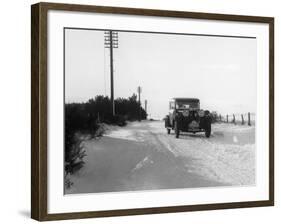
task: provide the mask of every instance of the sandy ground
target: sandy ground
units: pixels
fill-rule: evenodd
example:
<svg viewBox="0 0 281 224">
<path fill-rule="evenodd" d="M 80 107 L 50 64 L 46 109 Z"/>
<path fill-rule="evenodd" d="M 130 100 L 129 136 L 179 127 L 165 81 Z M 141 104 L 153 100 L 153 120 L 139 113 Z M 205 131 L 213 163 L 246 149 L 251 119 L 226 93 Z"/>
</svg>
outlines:
<svg viewBox="0 0 281 224">
<path fill-rule="evenodd" d="M 87 154 L 85 158 L 85 166 L 78 172 L 71 176 L 71 180 L 73 184 L 72 188 L 66 191 L 66 193 L 88 193 L 142 190 L 209 187 L 222 186 L 232 186 L 251 185 L 255 184 L 255 128 L 253 127 L 229 124 L 216 124 L 212 126 L 212 133 L 210 138 L 205 138 L 204 133 L 190 134 L 184 133 L 177 140 L 173 133 L 170 135 L 167 134 L 162 121 L 143 121 L 141 122 L 133 122 L 124 127 L 109 127 L 109 129 L 102 138 L 90 140 L 84 143 Z"/>
</svg>

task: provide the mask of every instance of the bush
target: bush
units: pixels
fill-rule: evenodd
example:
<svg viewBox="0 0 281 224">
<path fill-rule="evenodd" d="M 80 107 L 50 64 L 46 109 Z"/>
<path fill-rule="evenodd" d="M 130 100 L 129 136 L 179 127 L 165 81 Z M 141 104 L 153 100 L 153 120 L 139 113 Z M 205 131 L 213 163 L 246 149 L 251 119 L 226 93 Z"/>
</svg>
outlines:
<svg viewBox="0 0 281 224">
<path fill-rule="evenodd" d="M 100 127 L 100 123 L 114 124 L 117 125 L 122 126 L 126 125 L 126 120 L 133 121 L 139 119 L 139 112 L 140 106 L 137 100 L 137 95 L 133 94 L 130 98 L 119 98 L 115 100 L 115 106 L 116 114 L 114 117 L 112 114 L 112 107 L 111 100 L 106 96 L 99 95 L 94 98 L 89 100 L 85 103 L 73 103 L 65 104 L 65 167 L 66 175 L 74 172 L 83 166 L 83 158 L 85 154 L 81 145 L 81 141 L 77 135 L 77 133 L 83 133 L 90 134 L 93 138 L 97 134 Z M 141 119 L 146 119 L 147 115 L 144 109 L 141 106 Z"/>
</svg>

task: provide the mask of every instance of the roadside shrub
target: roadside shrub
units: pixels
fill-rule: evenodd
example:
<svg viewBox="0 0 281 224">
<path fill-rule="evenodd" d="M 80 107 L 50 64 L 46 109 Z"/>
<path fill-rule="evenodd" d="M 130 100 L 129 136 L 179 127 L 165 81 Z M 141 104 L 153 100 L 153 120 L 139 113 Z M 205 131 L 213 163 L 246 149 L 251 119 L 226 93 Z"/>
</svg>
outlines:
<svg viewBox="0 0 281 224">
<path fill-rule="evenodd" d="M 140 106 L 138 101 L 137 100 L 137 96 L 138 95 L 134 94 L 132 96 L 127 99 L 125 98 L 117 98 L 115 101 L 116 114 L 124 116 L 126 119 L 127 120 L 131 121 L 138 120 L 139 118 L 139 112 Z M 141 118 L 142 120 L 147 118 L 147 115 L 144 109 L 141 106 Z"/>
<path fill-rule="evenodd" d="M 65 168 L 66 176 L 80 169 L 83 165 L 83 158 L 85 155 L 78 133 L 89 134 L 93 137 L 97 135 L 101 136 L 100 125 L 102 123 L 112 124 L 122 126 L 126 125 L 126 121 L 133 121 L 139 119 L 139 112 L 140 106 L 137 100 L 137 95 L 133 94 L 130 98 L 119 98 L 115 100 L 115 105 L 116 115 L 112 116 L 112 109 L 111 100 L 106 96 L 99 95 L 92 99 L 90 99 L 85 103 L 69 103 L 65 104 Z M 141 119 L 146 119 L 147 115 L 144 109 L 141 106 Z M 66 185 L 71 187 L 71 183 L 65 178 Z"/>
</svg>

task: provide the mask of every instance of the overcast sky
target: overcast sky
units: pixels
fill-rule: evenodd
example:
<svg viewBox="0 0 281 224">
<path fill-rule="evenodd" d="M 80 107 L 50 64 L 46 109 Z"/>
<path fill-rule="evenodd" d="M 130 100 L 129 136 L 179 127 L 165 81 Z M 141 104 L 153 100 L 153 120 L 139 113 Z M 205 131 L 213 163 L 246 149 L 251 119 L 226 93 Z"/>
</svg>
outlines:
<svg viewBox="0 0 281 224">
<path fill-rule="evenodd" d="M 142 104 L 146 98 L 148 102 L 148 114 L 154 118 L 163 118 L 168 112 L 168 103 L 170 98 L 177 97 L 192 97 L 199 98 L 201 102 L 201 108 L 224 114 L 229 113 L 237 113 L 256 112 L 256 39 L 244 38 L 218 37 L 146 33 L 126 32 L 119 32 L 119 48 L 114 50 L 114 77 L 115 97 L 127 97 L 136 92 L 138 86 L 142 86 Z M 104 48 L 104 32 L 92 30 L 76 30 L 66 29 L 65 34 L 65 92 L 66 102 L 84 102 L 98 95 L 110 95 L 109 50 Z"/>
</svg>

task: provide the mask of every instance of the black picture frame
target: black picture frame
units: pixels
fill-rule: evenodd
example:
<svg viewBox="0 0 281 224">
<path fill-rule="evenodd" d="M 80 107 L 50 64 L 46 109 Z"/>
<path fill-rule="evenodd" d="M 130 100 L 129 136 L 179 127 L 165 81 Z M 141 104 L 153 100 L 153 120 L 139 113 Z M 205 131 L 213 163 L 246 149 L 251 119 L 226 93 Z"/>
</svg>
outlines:
<svg viewBox="0 0 281 224">
<path fill-rule="evenodd" d="M 31 174 L 31 217 L 39 221 L 70 219 L 76 219 L 98 217 L 118 216 L 148 214 L 195 211 L 202 210 L 208 210 L 251 207 L 270 206 L 274 206 L 274 18 L 270 17 L 249 16 L 217 14 L 176 11 L 170 11 L 146 9 L 110 7 L 98 6 L 68 4 L 46 3 L 39 3 L 31 6 L 31 38 L 32 42 L 31 47 L 31 75 L 32 79 L 31 84 L 31 113 L 32 121 L 31 125 L 32 143 L 31 149 L 32 153 Z M 47 128 L 48 124 L 47 113 L 48 104 L 47 95 L 48 88 L 47 87 L 47 24 L 48 26 L 47 14 L 49 10 L 59 10 L 76 12 L 103 13 L 133 15 L 150 16 L 154 16 L 170 18 L 189 18 L 209 20 L 262 23 L 269 25 L 269 109 L 269 175 L 269 200 L 259 201 L 248 201 L 228 203 L 223 203 L 196 205 L 176 206 L 145 208 L 135 208 L 120 210 L 96 211 L 78 212 L 72 213 L 48 214 L 47 163 L 47 156 L 48 152 L 47 147 Z"/>
</svg>

